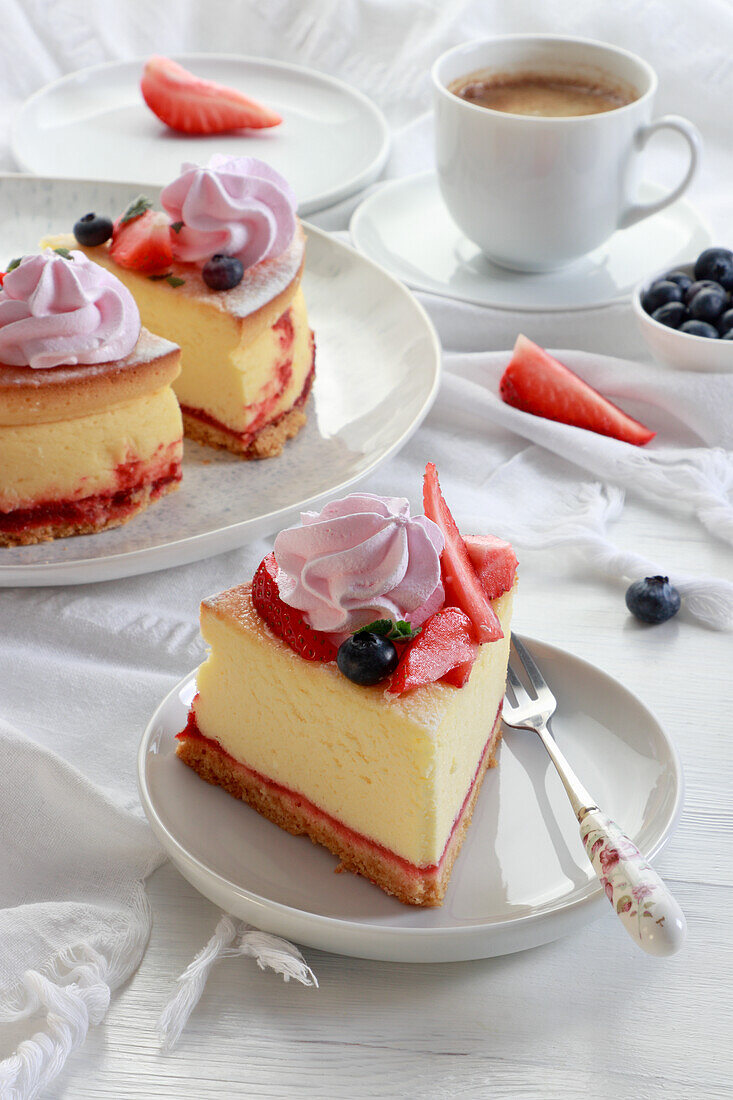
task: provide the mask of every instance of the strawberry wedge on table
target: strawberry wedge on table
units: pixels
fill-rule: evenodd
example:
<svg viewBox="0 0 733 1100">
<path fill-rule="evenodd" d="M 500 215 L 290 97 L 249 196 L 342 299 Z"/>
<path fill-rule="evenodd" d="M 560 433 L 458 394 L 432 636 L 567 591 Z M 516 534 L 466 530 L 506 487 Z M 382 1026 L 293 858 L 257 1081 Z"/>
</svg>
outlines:
<svg viewBox="0 0 733 1100">
<path fill-rule="evenodd" d="M 442 578 L 445 591 L 446 604 L 460 608 L 467 614 L 473 625 L 477 642 L 482 643 L 491 642 L 504 637 L 501 625 L 469 556 L 468 550 L 441 492 L 436 468 L 433 463 L 427 463 L 424 477 L 423 500 L 425 515 L 437 524 L 446 540 L 441 560 Z"/>
<path fill-rule="evenodd" d="M 146 62 L 140 87 L 147 106 L 165 124 L 176 131 L 200 135 L 219 133 L 245 128 L 258 129 L 274 127 L 282 122 L 281 116 L 276 112 L 236 90 L 195 76 L 176 62 L 164 57 L 154 55 Z"/>
<path fill-rule="evenodd" d="M 625 413 L 547 352 L 523 335 L 518 335 L 511 359 L 500 381 L 500 396 L 504 402 L 522 411 L 615 438 L 622 441 L 640 446 L 649 442 L 657 434 Z"/>
</svg>

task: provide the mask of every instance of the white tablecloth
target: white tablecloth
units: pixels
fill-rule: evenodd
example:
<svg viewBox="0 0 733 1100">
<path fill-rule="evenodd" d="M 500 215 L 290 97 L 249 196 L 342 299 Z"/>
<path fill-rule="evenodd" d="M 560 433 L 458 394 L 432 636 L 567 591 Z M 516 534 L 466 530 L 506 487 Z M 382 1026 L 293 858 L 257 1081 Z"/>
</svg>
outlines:
<svg viewBox="0 0 733 1100">
<path fill-rule="evenodd" d="M 456 966 L 416 967 L 369 963 L 309 952 L 321 990 L 287 986 L 241 959 L 216 969 L 178 1052 L 162 1058 L 153 1025 L 173 980 L 212 931 L 216 912 L 167 865 L 148 881 L 156 925 L 143 965 L 46 1094 L 57 1097 L 271 1097 L 515 1096 L 528 1097 L 724 1097 L 730 1095 L 731 858 L 730 639 L 680 619 L 654 631 L 641 630 L 625 613 L 622 586 L 602 580 L 556 553 L 524 555 L 518 627 L 589 658 L 621 678 L 659 714 L 679 748 L 687 771 L 687 804 L 679 830 L 659 864 L 689 915 L 690 939 L 684 954 L 663 963 L 640 956 L 610 915 L 571 939 L 513 957 Z M 291 60 L 343 76 L 379 102 L 397 131 L 412 124 L 408 140 L 398 141 L 389 171 L 417 170 L 430 165 L 429 125 L 416 121 L 430 104 L 426 70 L 442 48 L 483 33 L 540 30 L 602 38 L 643 54 L 660 73 L 659 110 L 685 114 L 698 124 L 707 142 L 704 169 L 691 194 L 727 244 L 733 239 L 730 146 L 733 129 L 732 7 L 720 0 L 688 5 L 651 0 L 440 3 L 411 0 L 274 0 L 261 4 L 215 0 L 152 4 L 144 0 L 68 0 L 50 5 L 39 0 L 1 0 L 0 99 L 5 124 L 13 108 L 50 78 L 98 61 L 160 52 L 235 51 Z M 0 592 L 0 717 L 39 745 L 54 748 L 135 822 L 140 815 L 134 784 L 135 750 L 142 728 L 161 696 L 201 658 L 196 611 L 200 597 L 249 576 L 267 546 L 263 541 L 205 562 L 143 577 L 85 587 Z M 456 439 L 451 377 L 423 429 L 398 457 L 365 484 L 367 490 L 418 497 L 421 466 L 435 453 L 455 455 L 440 468 L 446 496 L 460 495 L 464 455 L 491 470 L 492 448 L 478 427 Z M 731 550 L 686 518 L 631 500 L 614 534 L 620 542 L 661 561 L 673 554 L 680 569 L 731 576 Z M 531 336 L 548 345 L 627 355 L 642 354 L 628 308 L 534 318 Z M 509 313 L 469 310 L 426 298 L 447 348 L 484 351 L 510 346 L 518 323 Z M 0 1058 L 30 1032 L 27 1022 L 0 1030 Z M 331 228 L 345 228 L 348 205 L 312 219 Z M 662 144 L 653 171 L 665 180 L 673 170 Z M 13 168 L 6 140 L 0 148 L 0 167 Z"/>
</svg>

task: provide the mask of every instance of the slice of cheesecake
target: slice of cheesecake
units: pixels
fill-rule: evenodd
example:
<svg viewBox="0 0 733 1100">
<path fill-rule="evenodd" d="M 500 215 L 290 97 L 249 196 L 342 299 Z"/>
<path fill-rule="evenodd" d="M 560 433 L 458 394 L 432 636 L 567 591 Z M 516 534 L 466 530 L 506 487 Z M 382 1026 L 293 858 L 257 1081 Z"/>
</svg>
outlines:
<svg viewBox="0 0 733 1100">
<path fill-rule="evenodd" d="M 154 501 L 178 487 L 181 478 L 182 428 L 180 412 L 171 385 L 180 371 L 180 351 L 175 345 L 142 330 L 133 351 L 123 359 L 93 364 L 37 369 L 0 363 L 0 546 L 26 545 L 65 536 L 94 533 L 126 522 Z"/>
<path fill-rule="evenodd" d="M 197 674 L 197 690 L 186 729 L 179 735 L 178 756 L 208 781 L 219 785 L 289 832 L 306 835 L 338 856 L 343 868 L 363 875 L 405 903 L 432 907 L 441 903 L 487 769 L 495 764 L 508 656 L 513 589 L 492 602 L 505 637 L 480 648 L 468 682 L 460 689 L 445 683 L 428 684 L 398 697 L 379 687 L 363 688 L 343 677 L 335 664 L 304 660 L 270 630 L 253 606 L 250 585 L 240 585 L 201 603 L 201 630 L 211 652 Z"/>
<path fill-rule="evenodd" d="M 463 540 L 442 496 L 434 465 L 427 464 L 424 487 L 425 516 L 411 516 L 408 499 L 357 493 L 326 505 L 320 513 L 303 512 L 300 525 L 281 532 L 249 584 L 239 585 L 201 603 L 201 630 L 210 652 L 197 674 L 197 692 L 177 748 L 179 757 L 208 781 L 221 786 L 291 833 L 305 834 L 340 858 L 340 867 L 363 875 L 407 904 L 440 906 L 487 768 L 494 765 L 506 675 L 517 561 L 510 544 L 492 537 Z"/>
</svg>

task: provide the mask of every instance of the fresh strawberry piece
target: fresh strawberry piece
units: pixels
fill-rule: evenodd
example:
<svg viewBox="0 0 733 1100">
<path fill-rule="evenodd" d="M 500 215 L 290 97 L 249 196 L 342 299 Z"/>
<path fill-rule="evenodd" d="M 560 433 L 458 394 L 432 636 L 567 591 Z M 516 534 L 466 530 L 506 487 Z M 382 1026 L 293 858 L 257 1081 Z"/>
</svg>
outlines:
<svg viewBox="0 0 733 1100">
<path fill-rule="evenodd" d="M 510 543 L 495 536 L 486 535 L 484 536 L 465 536 L 464 540 L 470 560 L 480 579 L 485 593 L 492 601 L 513 587 L 518 561 Z"/>
<path fill-rule="evenodd" d="M 477 639 L 480 643 L 491 642 L 504 637 L 501 625 L 471 561 L 463 539 L 441 492 L 436 468 L 433 463 L 428 463 L 425 471 L 423 497 L 425 514 L 437 524 L 444 535 L 445 545 L 441 558 L 441 570 L 447 604 L 462 608 L 472 621 Z"/>
<path fill-rule="evenodd" d="M 252 586 L 252 601 L 255 608 L 273 632 L 301 657 L 311 661 L 330 662 L 336 659 L 337 648 L 329 635 L 314 630 L 306 623 L 302 612 L 289 606 L 281 600 L 276 580 L 278 569 L 274 553 L 270 553 L 263 559 L 254 576 Z"/>
<path fill-rule="evenodd" d="M 122 267 L 139 271 L 146 274 L 155 274 L 169 271 L 173 259 L 170 235 L 170 221 L 164 213 L 148 209 L 138 216 L 124 221 L 124 215 L 115 222 L 109 252 L 110 256 Z"/>
<path fill-rule="evenodd" d="M 523 411 L 545 418 L 588 430 L 640 446 L 649 442 L 656 434 L 628 415 L 586 383 L 573 372 L 523 335 L 518 335 L 512 357 L 500 381 L 500 395 L 504 402 Z"/>
<path fill-rule="evenodd" d="M 280 115 L 238 91 L 197 77 L 172 60 L 159 56 L 152 56 L 145 65 L 140 87 L 145 103 L 161 121 L 176 131 L 201 135 L 219 133 L 245 128 L 258 129 L 276 126 L 283 122 Z"/>
<path fill-rule="evenodd" d="M 467 614 L 460 608 L 449 606 L 438 612 L 423 625 L 420 634 L 404 649 L 388 689 L 390 693 L 400 695 L 411 689 L 438 681 L 458 666 L 467 664 L 472 665 L 478 648 L 474 638 L 473 624 Z"/>
<path fill-rule="evenodd" d="M 441 679 L 441 682 L 446 683 L 458 688 L 463 688 L 468 681 L 475 661 L 475 655 L 471 660 L 463 662 L 445 673 Z"/>
</svg>

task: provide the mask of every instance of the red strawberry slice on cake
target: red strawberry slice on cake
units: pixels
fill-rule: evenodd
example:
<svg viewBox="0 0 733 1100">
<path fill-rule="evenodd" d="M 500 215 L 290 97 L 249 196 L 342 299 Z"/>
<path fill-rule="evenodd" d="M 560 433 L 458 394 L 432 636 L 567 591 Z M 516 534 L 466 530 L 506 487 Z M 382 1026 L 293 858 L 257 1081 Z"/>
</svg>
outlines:
<svg viewBox="0 0 733 1100">
<path fill-rule="evenodd" d="M 337 648 L 329 635 L 314 630 L 306 623 L 303 612 L 284 603 L 280 597 L 276 579 L 278 568 L 274 553 L 270 553 L 263 559 L 254 576 L 252 586 L 252 601 L 255 608 L 271 630 L 305 660 L 328 662 L 336 660 Z"/>
<path fill-rule="evenodd" d="M 282 122 L 281 115 L 234 89 L 197 77 L 175 62 L 167 58 L 155 55 L 146 62 L 140 87 L 145 103 L 161 121 L 176 131 L 200 135 L 219 133 L 245 128 L 257 129 L 274 127 Z"/>
<path fill-rule="evenodd" d="M 471 620 L 465 612 L 453 606 L 443 608 L 424 624 L 419 635 L 405 648 L 392 678 L 388 691 L 398 695 L 417 687 L 436 682 L 458 667 L 467 667 L 468 671 L 463 682 L 468 678 L 478 647 L 474 639 L 474 628 Z"/>
<path fill-rule="evenodd" d="M 425 471 L 423 495 L 425 515 L 438 525 L 444 535 L 445 545 L 441 558 L 441 568 L 446 600 L 446 605 L 453 605 L 460 608 L 467 614 L 473 625 L 477 642 L 483 643 L 495 641 L 503 637 L 501 625 L 469 556 L 468 550 L 441 492 L 436 468 L 433 463 L 428 463 Z"/>
<path fill-rule="evenodd" d="M 139 271 L 146 274 L 157 274 L 169 271 L 173 259 L 170 234 L 170 221 L 164 213 L 146 209 L 142 214 L 131 217 L 125 214 L 115 222 L 109 252 L 110 256 L 122 267 Z"/>
<path fill-rule="evenodd" d="M 468 551 L 469 558 L 477 573 L 487 597 L 492 600 L 497 598 L 513 587 L 518 564 L 516 556 L 510 543 L 493 535 L 475 536 L 464 536 L 464 541 Z"/>
<path fill-rule="evenodd" d="M 523 335 L 518 335 L 512 357 L 500 381 L 500 396 L 504 402 L 518 409 L 541 417 L 585 429 L 640 446 L 649 442 L 656 434 L 628 415 L 581 379 L 576 374 Z"/>
</svg>

